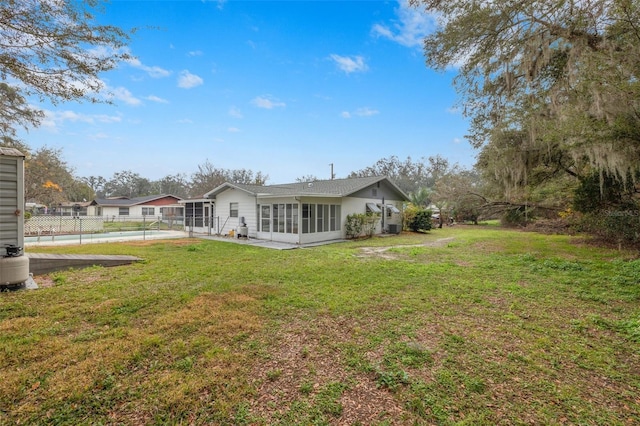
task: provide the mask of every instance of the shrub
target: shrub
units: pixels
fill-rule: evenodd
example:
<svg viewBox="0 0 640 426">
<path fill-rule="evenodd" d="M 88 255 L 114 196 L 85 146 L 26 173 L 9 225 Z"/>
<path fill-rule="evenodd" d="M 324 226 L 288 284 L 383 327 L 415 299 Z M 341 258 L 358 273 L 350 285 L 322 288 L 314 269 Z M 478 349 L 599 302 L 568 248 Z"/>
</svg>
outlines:
<svg viewBox="0 0 640 426">
<path fill-rule="evenodd" d="M 407 228 L 412 231 L 417 232 L 423 232 L 431 230 L 432 226 L 432 219 L 431 221 L 432 214 L 431 210 L 426 209 L 418 207 L 412 205 L 405 209 L 405 213 L 404 222 Z"/>
<path fill-rule="evenodd" d="M 376 227 L 380 220 L 380 215 L 373 213 L 369 213 L 365 215 L 365 217 L 363 229 L 366 236 L 371 237 L 374 235 Z"/>
<path fill-rule="evenodd" d="M 351 214 L 346 217 L 346 221 L 345 228 L 347 238 L 353 239 L 358 237 L 362 232 L 364 222 L 362 216 L 365 216 L 362 214 Z"/>
<path fill-rule="evenodd" d="M 345 229 L 347 238 L 357 238 L 363 234 L 369 237 L 374 235 L 376 227 L 380 220 L 380 216 L 377 214 L 368 213 L 370 214 L 352 214 L 347 216 L 346 220 Z"/>
<path fill-rule="evenodd" d="M 516 207 L 510 208 L 504 212 L 501 218 L 501 224 L 508 227 L 511 226 L 522 226 L 526 225 L 528 220 L 531 219 L 531 209 L 527 213 L 525 205 Z"/>
<path fill-rule="evenodd" d="M 630 210 L 606 210 L 584 214 L 579 222 L 579 229 L 591 234 L 604 241 L 620 244 L 636 246 L 640 245 L 640 214 L 638 210 Z"/>
</svg>

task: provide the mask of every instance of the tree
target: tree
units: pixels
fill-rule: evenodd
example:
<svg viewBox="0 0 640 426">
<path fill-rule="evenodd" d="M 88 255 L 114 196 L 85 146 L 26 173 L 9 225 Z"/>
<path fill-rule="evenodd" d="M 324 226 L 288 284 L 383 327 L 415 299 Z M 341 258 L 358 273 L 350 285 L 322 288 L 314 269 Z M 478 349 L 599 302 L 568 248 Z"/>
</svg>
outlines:
<svg viewBox="0 0 640 426">
<path fill-rule="evenodd" d="M 70 0 L 47 1 L 39 0 L 7 0 L 0 3 L 0 77 L 4 82 L 0 84 L 0 137 L 15 137 L 16 126 L 26 127 L 38 125 L 43 113 L 28 105 L 25 99 L 33 95 L 42 100 L 47 99 L 54 104 L 71 100 L 86 100 L 92 102 L 105 102 L 101 92 L 105 86 L 99 77 L 100 73 L 113 69 L 122 61 L 132 59 L 125 49 L 130 35 L 117 27 L 96 24 L 94 14 L 99 8 L 99 0 L 86 0 L 81 2 Z"/>
<path fill-rule="evenodd" d="M 106 197 L 123 196 L 132 198 L 150 195 L 155 195 L 150 181 L 146 178 L 144 178 L 137 173 L 128 170 L 114 173 L 112 179 L 106 182 L 104 188 Z"/>
<path fill-rule="evenodd" d="M 435 204 L 440 210 L 441 217 L 445 220 L 449 219 L 448 214 L 452 214 L 455 219 L 459 221 L 472 221 L 477 224 L 478 219 L 487 201 L 483 194 L 482 181 L 479 173 L 475 170 L 463 170 L 458 172 L 446 174 L 439 179 L 434 188 L 433 199 Z M 445 206 L 447 211 L 450 213 L 445 212 Z"/>
<path fill-rule="evenodd" d="M 432 192 L 429 188 L 421 187 L 417 191 L 409 193 L 410 202 L 417 207 L 429 207 L 431 200 Z"/>
<path fill-rule="evenodd" d="M 375 164 L 364 169 L 350 173 L 348 177 L 385 176 L 392 180 L 401 189 L 407 193 L 417 192 L 422 188 L 432 188 L 437 178 L 451 169 L 457 168 L 457 165 L 450 166 L 448 160 L 438 155 L 427 158 L 423 158 L 419 161 L 414 161 L 409 157 L 403 161 L 399 160 L 397 156 L 392 156 L 378 160 Z"/>
<path fill-rule="evenodd" d="M 75 180 L 71 170 L 62 158 L 61 150 L 50 148 L 45 146 L 26 156 L 25 163 L 25 199 L 29 201 L 38 202 L 46 205 L 51 206 L 67 201 L 65 190 L 71 187 Z"/>
<path fill-rule="evenodd" d="M 264 185 L 268 179 L 268 175 L 265 175 L 260 172 L 255 173 L 249 170 L 243 169 L 232 170 L 219 168 L 215 166 L 208 159 L 202 164 L 198 165 L 198 170 L 192 174 L 191 197 L 200 197 L 227 181 L 235 183 L 245 184 Z"/>
<path fill-rule="evenodd" d="M 454 66 L 460 70 L 455 82 L 465 114 L 471 118 L 470 141 L 479 148 L 506 134 L 518 133 L 515 159 L 521 175 L 528 169 L 544 163 L 550 166 L 558 160 L 562 170 L 570 170 L 574 161 L 579 169 L 585 164 L 598 171 L 609 173 L 623 179 L 640 168 L 640 25 L 640 3 L 634 0 L 544 1 L 471 2 L 466 0 L 410 0 L 415 4 L 438 16 L 440 27 L 425 39 L 425 52 L 428 65 L 441 70 Z"/>
<path fill-rule="evenodd" d="M 154 192 L 161 194 L 168 194 L 183 198 L 187 198 L 189 195 L 189 183 L 185 174 L 180 173 L 175 175 L 168 175 L 157 181 L 152 182 L 152 186 L 154 187 Z"/>
<path fill-rule="evenodd" d="M 74 202 L 85 202 L 90 201 L 96 198 L 96 194 L 94 190 L 81 179 L 74 179 L 68 185 L 65 189 L 64 192 L 67 201 Z"/>
<path fill-rule="evenodd" d="M 92 176 L 94 175 L 86 177 L 80 179 L 88 186 L 89 186 L 97 198 L 105 198 L 105 185 L 107 184 L 107 180 L 101 176 Z"/>
<path fill-rule="evenodd" d="M 43 117 L 43 113 L 31 107 L 26 100 L 18 91 L 15 87 L 10 86 L 6 83 L 0 81 L 0 138 L 4 146 L 8 146 L 20 144 L 16 137 L 16 125 L 25 128 L 39 124 L 39 120 Z"/>
<path fill-rule="evenodd" d="M 318 181 L 319 179 L 317 176 L 310 174 L 306 175 L 304 175 L 300 177 L 296 178 L 296 182 L 303 183 L 307 182 L 311 182 Z"/>
</svg>

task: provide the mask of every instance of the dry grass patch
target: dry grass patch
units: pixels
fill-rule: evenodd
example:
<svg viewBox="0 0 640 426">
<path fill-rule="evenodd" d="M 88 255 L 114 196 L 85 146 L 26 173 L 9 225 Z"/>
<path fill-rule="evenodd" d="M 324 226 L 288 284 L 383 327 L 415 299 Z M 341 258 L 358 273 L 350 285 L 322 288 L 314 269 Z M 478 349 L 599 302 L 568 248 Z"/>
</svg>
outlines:
<svg viewBox="0 0 640 426">
<path fill-rule="evenodd" d="M 374 375 L 349 367 L 343 347 L 357 340 L 365 340 L 363 325 L 354 325 L 352 318 L 321 316 L 316 318 L 297 318 L 278 327 L 269 344 L 274 350 L 254 365 L 252 373 L 257 393 L 251 404 L 251 413 L 264 424 L 273 424 L 293 417 L 303 422 L 341 425 L 346 424 L 402 424 L 411 416 L 389 390 L 381 387 L 376 383 Z"/>
</svg>

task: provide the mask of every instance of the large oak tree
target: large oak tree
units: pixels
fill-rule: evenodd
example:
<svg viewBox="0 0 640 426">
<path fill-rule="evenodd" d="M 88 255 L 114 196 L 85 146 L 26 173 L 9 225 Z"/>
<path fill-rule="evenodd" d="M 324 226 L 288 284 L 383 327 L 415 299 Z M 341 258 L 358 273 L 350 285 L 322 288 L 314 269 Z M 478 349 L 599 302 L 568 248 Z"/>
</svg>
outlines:
<svg viewBox="0 0 640 426">
<path fill-rule="evenodd" d="M 580 177 L 586 167 L 624 179 L 640 167 L 640 2 L 636 0 L 515 0 L 493 1 L 443 0 L 411 0 L 414 5 L 422 7 L 437 16 L 439 28 L 425 39 L 425 51 L 428 65 L 437 69 L 457 68 L 459 73 L 455 80 L 463 110 L 471 120 L 470 140 L 478 149 L 493 144 L 500 155 L 506 138 L 510 140 L 508 159 L 501 159 L 495 167 L 510 168 L 506 173 L 515 182 L 524 178 L 535 168 L 540 172 L 568 172 Z"/>
<path fill-rule="evenodd" d="M 33 96 L 42 101 L 47 100 L 55 105 L 60 102 L 72 100 L 81 100 L 93 102 L 104 102 L 108 99 L 104 95 L 105 86 L 99 74 L 114 68 L 122 61 L 131 59 L 126 47 L 130 34 L 117 27 L 97 23 L 96 14 L 101 6 L 100 0 L 3 0 L 0 4 L 0 137 L 6 141 L 15 138 L 17 128 L 38 125 L 42 116 L 41 112 L 28 104 L 27 99 Z"/>
</svg>

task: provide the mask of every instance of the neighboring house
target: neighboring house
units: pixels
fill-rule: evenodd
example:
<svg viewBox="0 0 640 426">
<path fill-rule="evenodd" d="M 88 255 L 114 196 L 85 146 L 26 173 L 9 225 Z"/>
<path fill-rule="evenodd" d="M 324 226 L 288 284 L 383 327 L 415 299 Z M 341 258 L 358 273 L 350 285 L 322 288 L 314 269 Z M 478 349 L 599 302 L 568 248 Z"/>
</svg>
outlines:
<svg viewBox="0 0 640 426">
<path fill-rule="evenodd" d="M 51 209 L 50 213 L 54 213 L 58 215 L 67 216 L 86 216 L 88 207 L 91 205 L 91 202 L 65 202 L 59 204 L 55 210 Z"/>
<path fill-rule="evenodd" d="M 203 212 L 207 206 L 210 217 L 204 217 L 198 224 L 210 223 L 210 227 L 192 227 L 195 232 L 207 232 L 225 235 L 236 234 L 241 224 L 246 224 L 247 235 L 252 238 L 302 244 L 346 238 L 345 224 L 347 215 L 359 213 L 375 213 L 381 215 L 375 233 L 389 232 L 394 233 L 400 232 L 402 224 L 402 205 L 409 200 L 407 195 L 386 177 L 369 177 L 318 181 L 264 186 L 227 183 L 221 185 L 209 192 L 200 200 L 182 200 L 186 211 L 195 212 L 200 204 Z"/>
<path fill-rule="evenodd" d="M 87 210 L 87 215 L 91 216 L 114 217 L 136 217 L 149 216 L 167 218 L 176 217 L 181 219 L 184 215 L 183 208 L 179 203 L 181 198 L 171 195 L 162 194 L 164 195 L 156 195 L 132 198 L 124 197 L 117 197 L 102 199 L 96 199 L 89 203 Z"/>
</svg>

